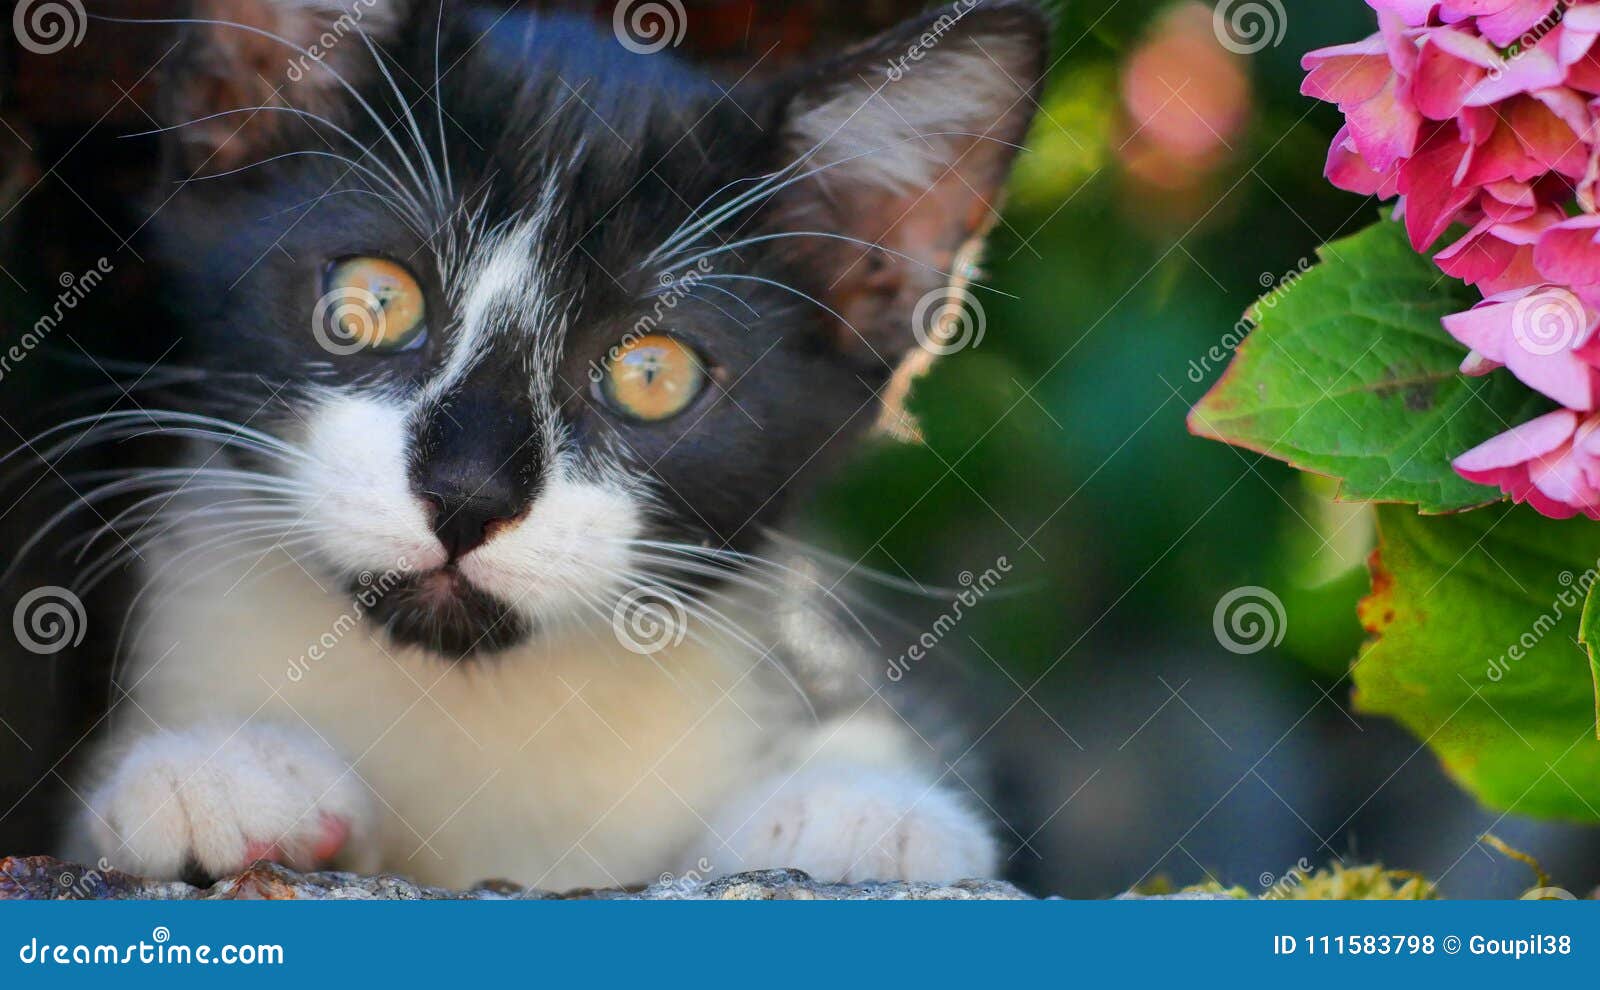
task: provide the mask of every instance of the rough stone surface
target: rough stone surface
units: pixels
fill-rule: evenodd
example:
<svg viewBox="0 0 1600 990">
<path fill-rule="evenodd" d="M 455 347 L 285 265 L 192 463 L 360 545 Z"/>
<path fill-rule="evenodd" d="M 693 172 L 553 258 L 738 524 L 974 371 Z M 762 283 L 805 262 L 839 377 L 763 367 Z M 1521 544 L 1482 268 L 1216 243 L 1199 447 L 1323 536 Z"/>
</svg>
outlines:
<svg viewBox="0 0 1600 990">
<path fill-rule="evenodd" d="M 427 900 L 450 899 L 491 900 L 522 899 L 713 900 L 1031 900 L 1009 882 L 970 880 L 944 884 L 873 882 L 858 884 L 827 884 L 796 870 L 774 870 L 745 873 L 703 883 L 676 880 L 630 890 L 581 890 L 562 893 L 525 889 L 505 882 L 487 882 L 470 890 L 456 891 L 424 886 L 393 876 L 364 876 L 340 872 L 298 873 L 273 863 L 261 863 L 238 875 L 204 888 L 178 882 L 153 881 L 114 870 L 99 871 L 47 857 L 15 857 L 0 859 L 0 899 L 147 899 L 170 900 L 248 899 Z"/>
</svg>

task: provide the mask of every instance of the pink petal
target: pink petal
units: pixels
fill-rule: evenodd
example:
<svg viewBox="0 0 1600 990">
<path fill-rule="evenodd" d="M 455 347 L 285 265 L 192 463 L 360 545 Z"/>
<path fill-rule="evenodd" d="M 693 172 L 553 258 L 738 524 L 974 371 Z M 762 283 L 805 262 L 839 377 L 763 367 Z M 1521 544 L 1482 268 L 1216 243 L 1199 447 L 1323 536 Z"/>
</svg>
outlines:
<svg viewBox="0 0 1600 990">
<path fill-rule="evenodd" d="M 1541 493 L 1558 503 L 1578 508 L 1595 504 L 1599 495 L 1588 482 L 1583 471 L 1584 460 L 1569 448 L 1565 451 L 1535 460 L 1528 465 L 1529 478 Z"/>
<path fill-rule="evenodd" d="M 1535 248 L 1534 260 L 1541 274 L 1550 281 L 1570 285 L 1589 285 L 1600 283 L 1600 245 L 1597 241 L 1597 230 L 1600 226 L 1600 215 L 1586 214 L 1563 221 L 1544 232 Z"/>
<path fill-rule="evenodd" d="M 1570 410 L 1562 409 L 1541 416 L 1513 428 L 1471 449 L 1454 460 L 1451 466 L 1470 480 L 1478 480 L 1474 475 L 1508 469 L 1553 452 L 1572 437 L 1578 421 L 1577 415 Z"/>
<path fill-rule="evenodd" d="M 1506 292 L 1510 290 L 1523 290 L 1528 286 L 1542 281 L 1533 262 L 1533 248 L 1529 246 L 1520 246 L 1507 268 L 1498 275 L 1484 280 L 1477 284 L 1479 291 L 1492 295 Z"/>
<path fill-rule="evenodd" d="M 1322 101 L 1347 106 L 1363 102 L 1375 96 L 1395 73 L 1386 56 L 1379 55 L 1345 56 L 1330 58 L 1315 65 L 1302 82 L 1300 90 L 1302 94 Z"/>
<path fill-rule="evenodd" d="M 1492 361 L 1475 351 L 1469 351 L 1468 355 L 1462 362 L 1459 369 L 1462 374 L 1473 377 L 1480 377 L 1504 366 L 1499 363 Z"/>
<path fill-rule="evenodd" d="M 1439 44 L 1440 37 L 1453 36 L 1458 32 L 1439 31 L 1426 40 L 1418 56 L 1411 92 L 1417 110 L 1426 117 L 1437 120 L 1450 119 L 1460 112 L 1469 94 L 1485 75 L 1485 69 L 1456 55 Z"/>
<path fill-rule="evenodd" d="M 1459 342 L 1493 362 L 1504 364 L 1511 317 L 1515 302 L 1495 302 L 1487 300 L 1471 309 L 1444 317 L 1441 322 L 1447 332 Z"/>
<path fill-rule="evenodd" d="M 1561 85 L 1566 77 L 1566 72 L 1553 56 L 1541 49 L 1534 49 L 1516 58 L 1503 61 L 1498 72 L 1488 72 L 1466 97 L 1465 104 L 1471 106 L 1488 106 L 1515 95 Z"/>
<path fill-rule="evenodd" d="M 1532 189 L 1529 184 L 1506 180 L 1498 182 L 1485 184 L 1483 191 L 1504 207 L 1529 208 L 1533 207 L 1536 201 Z M 1491 212 L 1491 206 L 1480 199 L 1480 206 L 1487 212 Z"/>
<path fill-rule="evenodd" d="M 1476 190 L 1469 186 L 1457 186 L 1454 175 L 1466 160 L 1467 147 L 1458 140 L 1455 129 L 1447 125 L 1434 132 L 1418 151 L 1401 165 L 1397 189 L 1406 197 L 1405 220 L 1412 245 L 1417 251 L 1427 250 L 1456 218 L 1457 213 L 1474 199 Z"/>
<path fill-rule="evenodd" d="M 1434 260 L 1445 273 L 1473 285 L 1501 274 L 1510 264 L 1519 248 L 1489 232 L 1495 221 L 1486 218 L 1456 242 L 1434 256 Z"/>
<path fill-rule="evenodd" d="M 1561 22 L 1562 29 L 1568 31 L 1595 32 L 1600 34 L 1600 6 L 1592 4 L 1569 6 Z"/>
<path fill-rule="evenodd" d="M 1308 71 L 1330 59 L 1356 56 L 1385 55 L 1387 48 L 1381 33 L 1375 33 L 1360 41 L 1318 49 L 1307 53 L 1301 58 L 1301 68 Z"/>
<path fill-rule="evenodd" d="M 1591 94 L 1600 93 L 1600 53 L 1592 49 L 1582 59 L 1568 65 L 1565 82 L 1567 87 Z"/>
<path fill-rule="evenodd" d="M 1593 122 L 1587 100 L 1575 91 L 1564 86 L 1540 90 L 1530 94 L 1537 100 L 1542 103 L 1565 124 L 1573 132 L 1574 136 L 1586 139 L 1590 136 Z"/>
<path fill-rule="evenodd" d="M 1557 60 L 1564 65 L 1571 65 L 1584 57 L 1593 46 L 1596 39 L 1600 34 L 1600 9 L 1591 7 L 1569 9 L 1562 22 L 1554 31 L 1554 44 Z"/>
<path fill-rule="evenodd" d="M 1596 408 L 1597 388 L 1600 384 L 1600 374 L 1569 350 L 1545 353 L 1522 346 L 1507 346 L 1505 366 L 1517 379 L 1540 393 L 1569 408 L 1587 411 Z"/>
<path fill-rule="evenodd" d="M 1407 26 L 1416 27 L 1427 23 L 1434 9 L 1438 4 L 1438 0 L 1367 0 L 1368 4 L 1381 14 L 1391 13 L 1399 17 Z"/>
<path fill-rule="evenodd" d="M 1494 44 L 1501 47 L 1509 46 L 1531 31 L 1552 12 L 1555 5 L 1551 0 L 1515 0 L 1493 14 L 1480 14 L 1475 22 L 1478 30 Z M 1451 6 L 1462 7 L 1462 3 L 1456 2 Z"/>
<path fill-rule="evenodd" d="M 1468 151 L 1467 168 L 1457 178 L 1458 184 L 1473 186 L 1506 180 L 1527 181 L 1543 174 L 1549 168 L 1529 154 L 1525 145 L 1509 123 L 1502 123 L 1488 141 Z"/>
<path fill-rule="evenodd" d="M 1527 155 L 1531 164 L 1540 171 L 1558 171 L 1575 179 L 1583 176 L 1587 163 L 1588 150 L 1571 128 L 1545 105 L 1535 99 L 1521 98 L 1512 102 L 1506 110 L 1508 124 Z M 1535 175 L 1520 175 L 1519 178 L 1531 178 Z M 1587 132 L 1587 120 L 1583 128 Z"/>
<path fill-rule="evenodd" d="M 1358 104 L 1346 108 L 1346 117 L 1351 137 L 1364 159 L 1378 172 L 1387 172 L 1400 160 L 1412 154 L 1416 147 L 1423 118 L 1399 95 L 1396 78 L 1391 74 L 1377 94 Z"/>
<path fill-rule="evenodd" d="M 1379 174 L 1370 168 L 1348 140 L 1348 129 L 1341 129 L 1330 148 L 1324 175 L 1335 187 L 1363 195 L 1375 195 L 1382 199 L 1392 198 L 1397 192 L 1398 170 L 1393 170 L 1387 175 Z"/>
</svg>

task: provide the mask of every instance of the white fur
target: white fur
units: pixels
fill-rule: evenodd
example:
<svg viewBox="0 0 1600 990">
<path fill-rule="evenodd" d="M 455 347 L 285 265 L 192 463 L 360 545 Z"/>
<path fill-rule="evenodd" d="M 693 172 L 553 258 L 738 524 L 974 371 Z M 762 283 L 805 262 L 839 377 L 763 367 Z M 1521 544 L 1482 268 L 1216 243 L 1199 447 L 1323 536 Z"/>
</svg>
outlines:
<svg viewBox="0 0 1600 990">
<path fill-rule="evenodd" d="M 373 801 L 347 763 L 316 737 L 268 724 L 197 726 L 174 732 L 158 730 L 136 737 L 111 763 L 113 770 L 90 796 L 81 816 L 83 832 L 91 838 L 95 860 L 102 856 L 119 867 L 152 876 L 173 876 L 190 863 L 217 876 L 239 869 L 251 845 L 278 847 L 289 862 L 306 869 L 316 866 L 312 851 L 334 818 L 350 831 L 337 863 L 359 870 L 375 868 L 378 861 L 371 839 L 374 821 Z"/>
<path fill-rule="evenodd" d="M 704 863 L 717 864 L 720 872 L 781 864 L 801 869 L 815 876 L 852 882 L 888 877 L 922 882 L 994 875 L 998 868 L 996 845 L 979 815 L 933 773 L 917 772 L 920 754 L 911 751 L 904 734 L 873 716 L 859 716 L 797 737 L 798 759 L 785 761 L 777 772 L 744 788 L 711 819 L 707 850 L 689 860 L 686 870 Z"/>
<path fill-rule="evenodd" d="M 292 476 L 311 493 L 301 508 L 308 527 L 322 536 L 317 549 L 332 567 L 346 575 L 369 569 L 427 570 L 443 565 L 448 555 L 432 533 L 422 502 L 412 493 L 407 479 L 405 422 L 411 406 L 397 399 L 330 393 L 310 412 L 301 446 L 309 456 L 298 462 Z"/>
<path fill-rule="evenodd" d="M 336 865 L 392 871 L 455 887 L 498 876 L 553 889 L 646 882 L 687 863 L 708 875 L 791 866 L 828 879 L 897 878 L 927 880 L 993 875 L 997 854 L 980 816 L 937 777 L 916 738 L 866 711 L 834 725 L 808 727 L 793 696 L 760 657 L 687 643 L 649 659 L 623 651 L 604 629 L 592 628 L 474 666 L 447 668 L 437 659 L 395 649 L 371 629 L 341 622 L 340 605 L 291 565 L 226 594 L 227 578 L 165 610 L 149 634 L 132 705 L 119 711 L 117 736 L 85 817 L 94 857 L 157 876 L 171 876 L 189 854 L 214 874 L 240 868 L 245 838 L 292 845 L 323 809 L 355 822 L 351 844 Z M 209 725 L 187 729 L 201 709 Z"/>
<path fill-rule="evenodd" d="M 822 179 L 829 183 L 863 182 L 897 190 L 924 188 L 954 164 L 964 144 L 957 135 L 987 135 L 1027 96 L 1027 91 L 997 66 L 1025 64 L 1024 53 L 1018 42 L 1004 37 L 986 38 L 983 50 L 966 39 L 946 34 L 944 40 L 924 49 L 920 61 L 907 61 L 893 77 L 887 72 L 863 75 L 859 81 L 833 89 L 811 104 L 798 107 L 787 136 L 790 146 L 817 166 L 834 166 Z"/>
</svg>

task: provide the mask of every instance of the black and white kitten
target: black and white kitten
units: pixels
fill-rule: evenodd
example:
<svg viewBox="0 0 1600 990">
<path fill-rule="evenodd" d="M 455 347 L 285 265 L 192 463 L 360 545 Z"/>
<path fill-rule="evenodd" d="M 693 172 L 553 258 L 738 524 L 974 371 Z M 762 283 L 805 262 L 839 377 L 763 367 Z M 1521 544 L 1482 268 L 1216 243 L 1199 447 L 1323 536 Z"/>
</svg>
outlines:
<svg viewBox="0 0 1600 990">
<path fill-rule="evenodd" d="M 764 542 L 809 480 L 874 424 L 896 371 L 923 354 L 913 322 L 968 263 L 1029 121 L 1044 60 L 1046 23 L 1030 3 L 962 1 L 807 70 L 728 90 L 667 54 L 642 54 L 583 19 L 388 0 L 206 0 L 192 4 L 180 69 L 169 77 L 169 158 L 182 186 L 151 224 L 185 367 L 202 368 L 193 406 L 114 415 L 95 430 L 163 432 L 191 443 L 184 461 L 127 483 L 139 498 L 118 520 L 143 524 L 142 583 L 119 681 L 129 693 L 100 756 L 71 852 L 152 876 L 225 875 L 258 858 L 396 872 L 451 886 L 495 876 L 549 888 L 633 883 L 663 874 L 797 866 L 823 878 L 947 879 L 996 873 L 998 849 L 977 801 L 945 779 L 937 754 L 838 657 L 851 648 L 794 620 L 806 598 L 827 598 Z"/>
</svg>

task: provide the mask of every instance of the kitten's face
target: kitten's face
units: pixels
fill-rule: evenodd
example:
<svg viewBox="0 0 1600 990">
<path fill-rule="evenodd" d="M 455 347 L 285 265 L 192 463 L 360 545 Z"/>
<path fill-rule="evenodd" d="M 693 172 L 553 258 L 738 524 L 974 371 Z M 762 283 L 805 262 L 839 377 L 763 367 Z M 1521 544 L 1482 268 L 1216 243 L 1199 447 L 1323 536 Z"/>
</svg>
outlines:
<svg viewBox="0 0 1600 990">
<path fill-rule="evenodd" d="M 942 42 L 949 53 L 886 85 L 882 67 L 905 46 L 894 39 L 803 78 L 730 94 L 665 57 L 631 54 L 609 35 L 568 20 L 446 18 L 435 55 L 434 15 L 390 13 L 382 54 L 351 35 L 327 59 L 361 94 L 348 92 L 318 65 L 302 66 L 301 112 L 227 133 L 208 130 L 183 153 L 247 171 L 188 185 L 157 221 L 187 346 L 218 375 L 228 417 L 282 438 L 293 451 L 251 465 L 286 478 L 307 560 L 351 588 L 385 577 L 376 616 L 396 639 L 452 657 L 506 648 L 563 620 L 607 615 L 616 596 L 644 582 L 691 595 L 706 565 L 663 548 L 666 543 L 742 549 L 789 506 L 791 491 L 878 415 L 878 392 L 912 346 L 910 305 L 941 283 L 961 242 L 976 232 L 1027 117 L 1028 97 L 955 29 Z M 1037 74 L 1039 27 L 1031 12 L 1006 5 L 963 17 L 985 22 L 984 48 L 1030 82 Z M 990 131 L 996 142 L 923 136 Z M 195 42 L 202 62 L 217 31 Z M 300 5 L 261 1 L 279 15 Z M 181 101 L 192 119 L 210 109 Z"/>
</svg>

